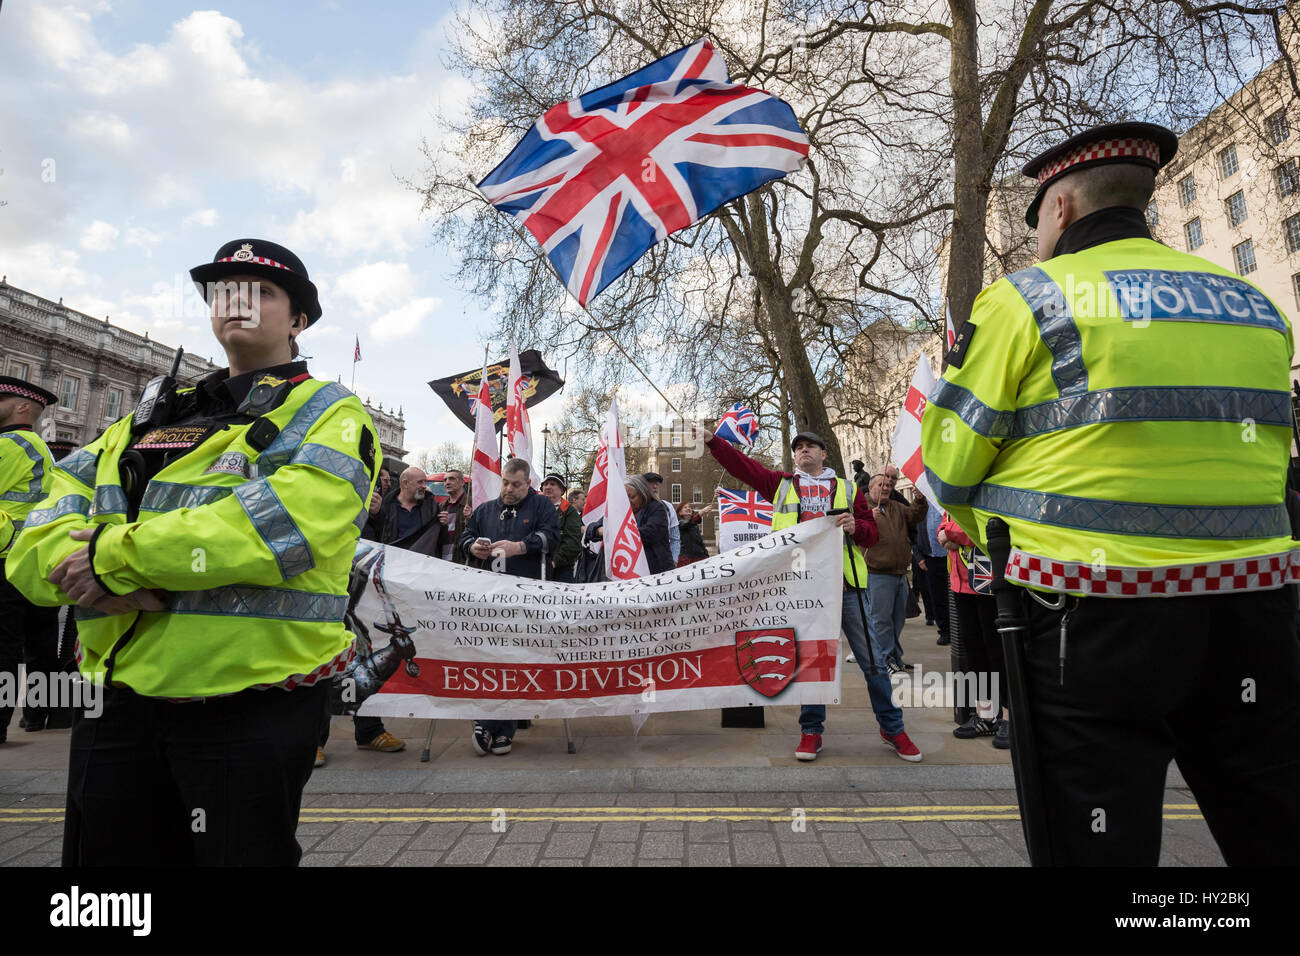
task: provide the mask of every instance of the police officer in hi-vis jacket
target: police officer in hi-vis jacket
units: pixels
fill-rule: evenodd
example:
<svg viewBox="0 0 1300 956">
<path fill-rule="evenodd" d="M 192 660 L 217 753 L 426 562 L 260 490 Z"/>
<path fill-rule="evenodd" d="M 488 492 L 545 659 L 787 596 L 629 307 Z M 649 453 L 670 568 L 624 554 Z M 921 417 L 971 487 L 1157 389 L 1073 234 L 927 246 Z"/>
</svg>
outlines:
<svg viewBox="0 0 1300 956">
<path fill-rule="evenodd" d="M 136 410 L 55 467 L 51 493 L 31 515 L 8 560 L 10 580 L 36 604 L 76 604 L 81 674 L 105 685 L 102 716 L 82 718 L 73 728 L 64 845 L 64 865 L 296 865 L 302 852 L 295 838 L 301 795 L 312 769 L 329 678 L 342 672 L 352 653 L 353 636 L 343 625 L 350 565 L 380 461 L 374 425 L 358 398 L 341 386 L 313 379 L 297 355 L 296 337 L 322 315 L 317 291 L 301 261 L 291 251 L 261 239 L 241 239 L 223 245 L 211 262 L 190 271 L 211 306 L 212 330 L 230 365 L 186 388 L 166 377 L 150 382 Z"/>
<path fill-rule="evenodd" d="M 1047 833 L 1035 864 L 1155 865 L 1159 858 L 1166 772 L 1175 760 L 1229 864 L 1295 863 L 1300 856 L 1300 658 L 1289 591 L 1300 567 L 1284 500 L 1291 431 L 1289 375 L 1293 352 L 1292 325 L 1257 286 L 1217 264 L 1154 242 L 1144 217 L 1157 170 L 1171 162 L 1178 144 L 1173 132 L 1149 123 L 1123 123 L 1093 128 L 1049 149 L 1024 168 L 1039 185 L 1025 220 L 1037 230 L 1040 264 L 1005 277 L 979 293 L 923 418 L 923 457 L 931 486 L 952 518 L 985 550 L 988 521 L 996 516 L 1009 527 L 1011 549 L 1004 573 L 1023 601 L 1029 631 L 1024 656 L 1028 699 L 1010 699 L 1012 748 L 1023 718 L 1030 720 Z"/>
</svg>

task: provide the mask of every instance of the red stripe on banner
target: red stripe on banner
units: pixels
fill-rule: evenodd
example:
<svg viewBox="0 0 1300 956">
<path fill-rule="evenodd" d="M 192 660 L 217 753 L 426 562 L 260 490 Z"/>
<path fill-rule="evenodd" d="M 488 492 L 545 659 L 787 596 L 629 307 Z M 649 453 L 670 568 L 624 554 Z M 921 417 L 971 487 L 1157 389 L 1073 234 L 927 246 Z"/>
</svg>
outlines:
<svg viewBox="0 0 1300 956">
<path fill-rule="evenodd" d="M 521 663 L 494 661 L 457 661 L 417 658 L 421 676 L 413 678 L 401 667 L 384 684 L 380 693 L 416 694 L 440 698 L 498 700 L 543 700 L 584 698 L 638 694 L 647 690 L 647 677 L 652 680 L 656 691 L 746 685 L 741 675 L 734 645 L 618 661 L 581 661 L 558 663 Z M 839 645 L 839 641 L 805 640 L 798 642 L 799 656 L 792 682 L 826 682 L 833 681 Z"/>
<path fill-rule="evenodd" d="M 906 461 L 900 469 L 907 478 L 914 483 L 918 481 L 924 470 L 922 459 L 922 451 L 919 446 Z"/>
</svg>

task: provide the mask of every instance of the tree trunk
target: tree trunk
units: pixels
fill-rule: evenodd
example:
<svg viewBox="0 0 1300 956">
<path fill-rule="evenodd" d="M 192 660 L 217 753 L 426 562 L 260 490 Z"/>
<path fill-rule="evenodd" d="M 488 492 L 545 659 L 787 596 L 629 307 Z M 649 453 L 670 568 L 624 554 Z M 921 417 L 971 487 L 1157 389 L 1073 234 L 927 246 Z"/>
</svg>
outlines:
<svg viewBox="0 0 1300 956">
<path fill-rule="evenodd" d="M 755 192 L 746 197 L 748 207 L 750 258 L 763 306 L 766 310 L 785 374 L 785 382 L 798 430 L 811 430 L 820 435 L 826 443 L 828 466 L 842 474 L 844 466 L 838 441 L 831 428 L 824 400 L 811 364 L 793 307 L 791 293 L 779 271 L 779 265 L 773 262 L 767 229 L 766 213 L 761 193 Z"/>
<path fill-rule="evenodd" d="M 792 452 L 790 446 L 791 433 L 789 425 L 790 419 L 790 405 L 788 393 L 783 378 L 779 380 L 781 419 L 781 469 L 786 472 L 793 472 Z"/>
<path fill-rule="evenodd" d="M 983 283 L 984 246 L 986 237 L 987 189 L 982 187 L 984 164 L 977 39 L 978 26 L 973 0 L 950 0 L 952 19 L 950 74 L 952 100 L 954 216 L 949 242 L 946 293 L 954 324 L 958 328 L 969 317 L 974 301 Z"/>
</svg>

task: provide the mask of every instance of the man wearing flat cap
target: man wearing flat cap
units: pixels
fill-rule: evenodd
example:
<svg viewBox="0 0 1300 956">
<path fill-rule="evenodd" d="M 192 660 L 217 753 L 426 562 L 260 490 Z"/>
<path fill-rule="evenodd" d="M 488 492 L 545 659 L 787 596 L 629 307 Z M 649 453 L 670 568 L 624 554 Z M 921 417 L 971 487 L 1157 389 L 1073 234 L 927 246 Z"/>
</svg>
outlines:
<svg viewBox="0 0 1300 956">
<path fill-rule="evenodd" d="M 65 865 L 296 865 L 302 853 L 295 835 L 303 788 L 312 771 L 330 680 L 343 674 L 353 655 L 353 636 L 343 624 L 351 564 L 381 459 L 373 422 L 357 397 L 340 385 L 314 379 L 296 355 L 296 337 L 323 315 L 316 289 L 300 259 L 288 249 L 263 239 L 236 239 L 190 273 L 209 305 L 212 330 L 230 365 L 189 386 L 155 378 L 136 410 L 56 466 L 49 496 L 30 514 L 7 563 L 10 579 L 28 598 L 42 605 L 76 604 L 81 674 L 104 685 L 102 713 L 73 726 L 62 859 Z"/>
<path fill-rule="evenodd" d="M 54 460 L 48 447 L 34 428 L 45 407 L 54 403 L 57 397 L 43 388 L 17 378 L 0 375 L 0 744 L 5 742 L 14 707 L 13 697 L 18 689 L 18 662 L 24 658 L 30 685 L 35 674 L 52 672 L 56 666 L 58 609 L 33 605 L 8 581 L 5 567 L 10 551 L 30 512 L 50 493 Z M 23 727 L 28 731 L 44 730 L 48 700 L 33 704 L 35 698 L 29 695 L 24 710 Z"/>
<path fill-rule="evenodd" d="M 990 519 L 1006 523 L 1011 547 L 1004 573 L 1028 636 L 1006 644 L 1024 662 L 1024 700 L 1011 691 L 1011 736 L 1018 783 L 1034 799 L 1024 818 L 1035 865 L 1155 865 L 1159 859 L 1166 771 L 1175 759 L 1229 864 L 1294 864 L 1300 853 L 1300 664 L 1290 595 L 1300 564 L 1283 497 L 1292 438 L 1289 377 L 1293 348 L 1291 323 L 1260 289 L 1223 267 L 1153 241 L 1144 218 L 1157 171 L 1172 160 L 1178 143 L 1171 131 L 1148 123 L 1120 123 L 1090 129 L 1044 152 L 1023 168 L 1039 184 L 1025 220 L 1037 230 L 1040 264 L 1003 278 L 979 293 L 922 421 L 922 452 L 930 485 L 954 521 L 987 553 Z"/>
</svg>

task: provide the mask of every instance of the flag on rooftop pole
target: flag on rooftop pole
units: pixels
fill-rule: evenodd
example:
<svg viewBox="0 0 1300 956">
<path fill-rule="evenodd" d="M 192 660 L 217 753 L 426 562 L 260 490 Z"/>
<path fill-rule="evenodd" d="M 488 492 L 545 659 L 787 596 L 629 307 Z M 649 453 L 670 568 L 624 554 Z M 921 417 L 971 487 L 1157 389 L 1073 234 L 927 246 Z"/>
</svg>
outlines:
<svg viewBox="0 0 1300 956">
<path fill-rule="evenodd" d="M 731 82 L 724 60 L 711 43 L 702 39 L 603 87 L 549 108 L 501 163 L 477 185 L 488 202 L 520 223 L 537 241 L 567 289 L 583 307 L 657 243 L 696 222 L 725 203 L 804 166 L 810 145 L 789 104 L 770 94 Z"/>
</svg>

